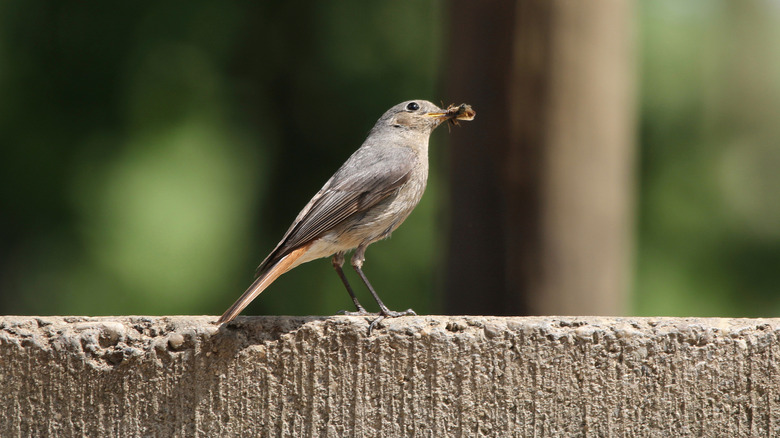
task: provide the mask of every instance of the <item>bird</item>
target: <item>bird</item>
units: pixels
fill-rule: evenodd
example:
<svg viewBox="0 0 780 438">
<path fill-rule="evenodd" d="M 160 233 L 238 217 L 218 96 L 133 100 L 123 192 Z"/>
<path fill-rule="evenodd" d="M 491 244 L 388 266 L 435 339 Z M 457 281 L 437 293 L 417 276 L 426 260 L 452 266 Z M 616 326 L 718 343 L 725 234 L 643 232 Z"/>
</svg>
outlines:
<svg viewBox="0 0 780 438">
<path fill-rule="evenodd" d="M 380 117 L 361 146 L 347 160 L 302 209 L 277 245 L 257 268 L 255 280 L 233 305 L 227 309 L 216 323 L 223 324 L 230 322 L 253 300 L 281 275 L 302 264 L 319 258 L 330 257 L 333 267 L 347 290 L 356 308 L 356 312 L 343 312 L 348 315 L 372 315 L 379 316 L 370 324 L 369 331 L 383 318 L 416 314 L 413 310 L 392 311 L 383 303 L 363 271 L 366 249 L 370 244 L 388 237 L 401 225 L 420 201 L 426 186 L 428 174 L 428 150 L 429 138 L 434 129 L 447 120 L 456 125 L 458 120 L 473 120 L 476 113 L 469 105 L 464 104 L 443 109 L 426 100 L 409 100 L 393 106 Z M 368 312 L 359 302 L 342 269 L 346 254 L 353 250 L 351 264 L 379 306 L 379 313 Z"/>
</svg>

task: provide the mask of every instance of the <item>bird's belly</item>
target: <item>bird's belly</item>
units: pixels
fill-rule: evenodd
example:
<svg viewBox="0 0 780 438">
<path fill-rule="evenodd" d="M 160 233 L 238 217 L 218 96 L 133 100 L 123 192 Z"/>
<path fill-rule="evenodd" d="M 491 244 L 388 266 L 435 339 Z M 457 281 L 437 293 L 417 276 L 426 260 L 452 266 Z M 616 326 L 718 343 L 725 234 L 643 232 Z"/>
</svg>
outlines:
<svg viewBox="0 0 780 438">
<path fill-rule="evenodd" d="M 342 239 L 338 239 L 332 232 L 329 232 L 312 242 L 308 250 L 299 258 L 298 258 L 288 270 L 289 270 L 301 264 L 321 258 L 328 257 L 338 252 L 345 252 L 355 248 L 359 245 L 352 245 Z"/>
<path fill-rule="evenodd" d="M 376 205 L 368 211 L 353 215 L 312 242 L 310 247 L 289 269 L 312 260 L 330 256 L 338 252 L 346 252 L 361 246 L 366 246 L 377 241 L 388 237 L 409 215 L 420 200 L 425 188 L 425 179 L 419 179 L 417 184 L 403 186 L 396 195 L 390 197 Z"/>
<path fill-rule="evenodd" d="M 388 237 L 395 229 L 399 227 L 417 205 L 421 198 L 425 187 L 425 180 L 423 179 L 416 184 L 409 184 L 401 188 L 396 195 L 390 197 L 363 214 L 356 215 L 345 222 L 344 226 L 335 231 L 340 232 L 342 239 L 349 240 L 352 248 L 362 245 L 366 245 Z"/>
</svg>

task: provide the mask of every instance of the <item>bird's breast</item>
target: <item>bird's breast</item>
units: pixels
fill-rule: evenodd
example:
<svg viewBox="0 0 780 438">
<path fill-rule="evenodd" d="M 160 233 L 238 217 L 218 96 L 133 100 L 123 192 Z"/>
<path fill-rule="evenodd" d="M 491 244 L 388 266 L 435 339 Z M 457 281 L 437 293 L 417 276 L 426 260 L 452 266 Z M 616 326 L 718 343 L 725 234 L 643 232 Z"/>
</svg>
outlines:
<svg viewBox="0 0 780 438">
<path fill-rule="evenodd" d="M 410 214 L 420 201 L 426 188 L 428 172 L 427 160 L 413 169 L 409 179 L 395 193 L 365 212 L 358 214 L 346 221 L 345 226 L 333 231 L 339 233 L 341 238 L 349 238 L 352 248 L 362 245 L 366 245 L 389 236 Z"/>
</svg>

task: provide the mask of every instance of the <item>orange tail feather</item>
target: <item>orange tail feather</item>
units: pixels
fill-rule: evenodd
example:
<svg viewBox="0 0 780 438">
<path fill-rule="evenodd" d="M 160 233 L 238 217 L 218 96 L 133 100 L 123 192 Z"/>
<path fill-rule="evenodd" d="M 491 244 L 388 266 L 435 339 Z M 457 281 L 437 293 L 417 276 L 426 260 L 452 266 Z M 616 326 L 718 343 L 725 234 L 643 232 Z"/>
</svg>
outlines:
<svg viewBox="0 0 780 438">
<path fill-rule="evenodd" d="M 295 261 L 303 255 L 308 249 L 311 244 L 308 244 L 291 252 L 280 260 L 268 270 L 257 278 L 238 300 L 221 316 L 217 323 L 220 324 L 226 323 L 231 321 L 265 289 L 274 281 L 291 267 Z"/>
</svg>

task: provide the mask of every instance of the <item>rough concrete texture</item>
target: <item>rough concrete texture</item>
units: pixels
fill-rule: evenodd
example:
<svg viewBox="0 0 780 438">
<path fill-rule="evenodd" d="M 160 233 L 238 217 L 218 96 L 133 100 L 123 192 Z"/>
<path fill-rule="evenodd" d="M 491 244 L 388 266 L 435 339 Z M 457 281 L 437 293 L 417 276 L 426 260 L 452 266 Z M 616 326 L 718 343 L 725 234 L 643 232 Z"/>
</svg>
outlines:
<svg viewBox="0 0 780 438">
<path fill-rule="evenodd" d="M 458 436 L 772 436 L 780 434 L 780 340 L 780 319 L 701 319 L 561 317 L 407 317 L 388 320 L 368 338 L 366 317 L 244 317 L 218 330 L 212 323 L 216 317 L 0 317 L 0 436 L 221 436 L 410 436 L 433 437 Z"/>
</svg>

